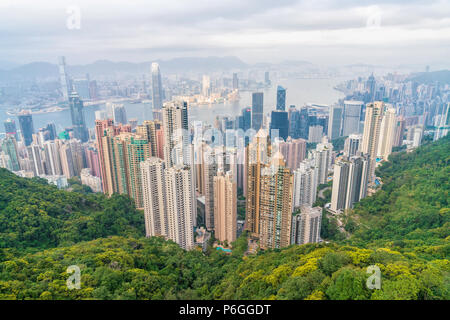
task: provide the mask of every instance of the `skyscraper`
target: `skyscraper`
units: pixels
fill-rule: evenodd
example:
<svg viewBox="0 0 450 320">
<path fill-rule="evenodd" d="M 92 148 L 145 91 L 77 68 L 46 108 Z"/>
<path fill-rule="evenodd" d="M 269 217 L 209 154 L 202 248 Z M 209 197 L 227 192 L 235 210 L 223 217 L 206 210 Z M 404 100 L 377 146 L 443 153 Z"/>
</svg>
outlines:
<svg viewBox="0 0 450 320">
<path fill-rule="evenodd" d="M 285 164 L 281 153 L 277 152 L 273 156 L 271 160 L 271 164 L 262 169 L 261 178 L 260 223 L 259 237 L 261 249 L 273 249 L 286 247 L 290 245 L 292 212 L 293 177 L 289 169 L 285 167 Z"/>
<path fill-rule="evenodd" d="M 237 73 L 233 73 L 233 81 L 232 79 L 233 90 L 239 89 L 239 81 Z"/>
<path fill-rule="evenodd" d="M 324 136 L 322 143 L 317 144 L 316 149 L 311 151 L 309 157 L 310 158 L 314 159 L 315 165 L 318 169 L 318 184 L 325 184 L 329 181 L 327 179 L 329 170 L 330 170 L 332 160 L 332 156 L 333 144 L 329 143 L 327 138 Z"/>
<path fill-rule="evenodd" d="M 286 166 L 293 171 L 297 169 L 300 165 L 301 161 L 305 160 L 306 154 L 306 140 L 302 139 L 293 139 L 289 136 L 286 141 L 279 142 L 279 148 L 286 162 Z"/>
<path fill-rule="evenodd" d="M 166 194 L 165 175 L 165 164 L 163 160 L 155 157 L 151 157 L 140 164 L 141 170 L 143 195 L 144 201 L 144 212 L 146 236 L 148 237 L 155 236 L 168 236 L 167 198 Z"/>
<path fill-rule="evenodd" d="M 276 110 L 285 111 L 286 105 L 286 89 L 281 86 L 278 86 L 277 89 L 277 97 L 276 106 Z"/>
<path fill-rule="evenodd" d="M 113 119 L 115 124 L 121 124 L 126 125 L 127 123 L 127 119 L 126 110 L 123 104 L 113 104 L 112 109 L 112 117 Z"/>
<path fill-rule="evenodd" d="M 367 105 L 365 117 L 363 138 L 362 143 L 361 151 L 369 156 L 369 183 L 373 183 L 375 176 L 375 171 L 376 157 L 378 148 L 381 126 L 381 121 L 383 116 L 384 106 L 383 102 L 375 102 Z"/>
<path fill-rule="evenodd" d="M 391 154 L 396 132 L 396 112 L 394 108 L 386 108 L 381 122 L 379 143 L 377 153 L 377 157 L 382 158 L 387 161 L 390 154 Z"/>
<path fill-rule="evenodd" d="M 215 218 L 215 214 L 214 210 L 215 206 L 214 199 L 215 199 L 214 190 L 214 177 L 216 176 L 218 169 L 218 165 L 216 161 L 216 157 L 215 152 L 211 147 L 207 146 L 203 151 L 203 185 L 205 197 L 205 225 L 208 230 L 213 230 L 215 225 L 214 218 Z"/>
<path fill-rule="evenodd" d="M 294 108 L 290 108 L 289 113 L 289 136 L 295 139 L 300 138 L 307 140 L 308 139 L 309 127 L 308 108 L 301 108 L 299 111 Z"/>
<path fill-rule="evenodd" d="M 361 115 L 364 104 L 362 101 L 353 101 L 346 100 L 344 103 L 343 115 L 342 132 L 342 136 L 348 136 L 354 133 L 360 133 L 360 123 Z"/>
<path fill-rule="evenodd" d="M 74 133 L 74 137 L 82 141 L 83 142 L 87 142 L 89 138 L 89 134 L 86 126 L 84 114 L 83 109 L 83 103 L 76 92 L 73 91 L 69 97 L 69 102 L 72 124 Z"/>
<path fill-rule="evenodd" d="M 245 132 L 249 129 L 251 128 L 252 112 L 251 108 L 246 108 L 242 109 L 242 114 L 239 116 L 238 121 L 238 128 L 241 129 Z"/>
<path fill-rule="evenodd" d="M 344 147 L 344 154 L 348 157 L 350 157 L 356 155 L 358 151 L 360 151 L 362 143 L 362 135 L 358 134 L 352 134 L 345 140 Z"/>
<path fill-rule="evenodd" d="M 261 92 L 256 92 L 252 94 L 252 128 L 257 131 L 263 127 L 263 93 Z"/>
<path fill-rule="evenodd" d="M 25 146 L 29 146 L 32 143 L 34 130 L 33 122 L 31 113 L 23 111 L 22 113 L 18 115 L 19 125 L 21 130 L 22 138 L 23 141 Z"/>
<path fill-rule="evenodd" d="M 375 78 L 373 74 L 373 72 L 368 78 L 368 79 L 366 82 L 366 90 L 368 94 L 368 97 L 369 101 L 367 102 L 373 102 L 375 98 L 376 84 Z"/>
<path fill-rule="evenodd" d="M 17 131 L 15 121 L 12 119 L 8 118 L 4 123 L 5 133 L 8 135 L 12 135 L 16 140 L 16 142 L 18 138 Z"/>
<path fill-rule="evenodd" d="M 174 101 L 165 103 L 162 110 L 163 114 L 164 147 L 164 159 L 166 163 L 166 168 L 169 168 L 176 164 L 190 164 L 189 151 L 189 134 L 187 102 Z"/>
<path fill-rule="evenodd" d="M 315 203 L 316 199 L 318 183 L 318 170 L 313 159 L 306 159 L 301 162 L 299 168 L 294 171 L 293 196 L 293 208 L 295 209 L 300 207 L 304 205 L 311 206 Z"/>
<path fill-rule="evenodd" d="M 194 247 L 194 231 L 196 211 L 196 202 L 194 186 L 192 179 L 192 173 L 190 167 L 177 166 L 166 169 L 165 175 L 167 207 L 168 227 L 168 238 L 180 245 L 184 249 L 189 250 Z"/>
<path fill-rule="evenodd" d="M 278 137 L 283 139 L 284 140 L 288 139 L 289 127 L 288 113 L 285 111 L 275 110 L 271 112 L 270 134 L 270 135 L 273 140 L 278 133 Z"/>
<path fill-rule="evenodd" d="M 312 125 L 314 126 L 309 126 L 308 141 L 308 142 L 313 143 L 318 143 L 322 140 L 323 134 L 323 127 L 319 125 Z"/>
<path fill-rule="evenodd" d="M 353 208 L 354 203 L 357 202 L 366 196 L 368 182 L 369 164 L 367 157 L 363 156 L 353 156 L 349 158 L 345 157 L 335 162 L 334 170 L 332 193 L 331 204 L 330 209 L 335 212 L 347 209 Z"/>
<path fill-rule="evenodd" d="M 292 233 L 291 244 L 297 244 L 316 243 L 320 241 L 320 234 L 322 215 L 322 208 L 318 207 L 302 206 L 300 212 L 296 212 L 292 219 Z"/>
<path fill-rule="evenodd" d="M 161 75 L 159 65 L 158 63 L 154 62 L 151 67 L 152 83 L 152 97 L 153 109 L 155 110 L 159 110 L 162 108 L 163 104 L 163 91 L 162 86 Z"/>
<path fill-rule="evenodd" d="M 8 157 L 9 161 L 9 166 L 12 171 L 19 171 L 20 169 L 19 157 L 17 147 L 17 143 L 13 135 L 7 135 L 5 139 L 2 140 L 1 149 Z"/>
<path fill-rule="evenodd" d="M 397 116 L 396 123 L 395 136 L 394 138 L 393 147 L 398 147 L 402 146 L 403 142 L 404 135 L 405 131 L 405 120 L 403 116 L 399 116 L 398 118 Z"/>
<path fill-rule="evenodd" d="M 214 228 L 215 232 L 215 237 L 220 241 L 226 241 L 230 243 L 236 240 L 237 224 L 237 187 L 231 172 L 231 170 L 224 174 L 221 169 L 214 178 L 214 210 L 215 216 L 214 220 L 215 226 Z"/>
<path fill-rule="evenodd" d="M 340 106 L 331 106 L 330 109 L 329 116 L 328 131 L 328 135 L 329 139 L 333 140 L 338 138 L 339 136 L 340 138 L 342 122 L 343 108 Z"/>
<path fill-rule="evenodd" d="M 267 132 L 262 129 L 260 129 L 246 148 L 246 164 L 247 182 L 246 189 L 247 187 L 246 196 L 246 217 L 245 228 L 250 232 L 253 237 L 259 237 L 260 219 L 260 207 L 261 185 L 261 171 L 268 163 L 271 152 L 270 138 L 268 137 Z"/>
<path fill-rule="evenodd" d="M 69 97 L 69 88 L 71 88 L 69 78 L 66 72 L 66 63 L 65 58 L 66 57 L 63 56 L 59 57 L 59 64 L 58 64 L 60 80 L 61 90 L 63 95 L 64 101 L 68 101 Z"/>
</svg>

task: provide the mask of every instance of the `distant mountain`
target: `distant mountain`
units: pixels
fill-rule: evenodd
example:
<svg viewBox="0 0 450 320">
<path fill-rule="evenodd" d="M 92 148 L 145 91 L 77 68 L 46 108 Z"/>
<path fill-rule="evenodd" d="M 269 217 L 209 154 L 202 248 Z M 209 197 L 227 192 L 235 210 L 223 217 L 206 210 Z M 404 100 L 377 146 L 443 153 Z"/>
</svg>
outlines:
<svg viewBox="0 0 450 320">
<path fill-rule="evenodd" d="M 169 60 L 157 60 L 163 74 L 190 72 L 195 72 L 204 73 L 225 70 L 241 69 L 249 66 L 238 58 L 231 56 L 226 57 L 188 57 L 176 58 Z M 145 74 L 150 73 L 151 61 L 139 63 L 123 62 L 114 62 L 107 60 L 100 60 L 93 63 L 85 65 L 70 65 L 70 60 L 67 66 L 67 70 L 70 75 L 74 77 L 85 76 L 88 72 L 92 77 L 103 76 L 112 76 L 118 74 Z M 58 65 L 45 62 L 34 62 L 9 69 L 0 70 L 0 80 L 44 78 L 53 77 L 58 78 Z"/>
<path fill-rule="evenodd" d="M 412 75 L 409 79 L 412 81 L 415 81 L 421 83 L 431 83 L 438 82 L 442 84 L 446 84 L 444 83 L 450 84 L 450 70 L 439 70 L 441 71 L 426 72 L 416 73 Z"/>
</svg>

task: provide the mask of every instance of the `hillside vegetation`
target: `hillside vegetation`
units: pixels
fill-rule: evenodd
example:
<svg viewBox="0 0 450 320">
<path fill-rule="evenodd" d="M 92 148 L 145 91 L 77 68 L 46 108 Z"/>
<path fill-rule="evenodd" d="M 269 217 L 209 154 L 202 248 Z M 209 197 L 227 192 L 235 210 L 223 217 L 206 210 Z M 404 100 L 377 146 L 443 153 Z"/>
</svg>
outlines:
<svg viewBox="0 0 450 320">
<path fill-rule="evenodd" d="M 347 239 L 330 234 L 329 242 L 290 247 L 280 250 L 269 250 L 253 256 L 243 256 L 247 246 L 245 234 L 235 242 L 232 256 L 210 248 L 206 253 L 196 250 L 186 252 L 172 242 L 157 238 L 143 238 L 143 214 L 135 210 L 130 199 L 124 196 L 115 196 L 109 199 L 102 195 L 60 191 L 40 180 L 19 178 L 5 171 L 0 172 L 0 298 L 7 299 L 338 299 L 450 299 L 450 262 L 448 189 L 450 137 L 446 137 L 435 143 L 429 143 L 410 153 L 403 152 L 394 154 L 377 172 L 384 182 L 382 189 L 372 196 L 365 199 L 346 215 L 345 229 L 352 235 Z M 81 290 L 69 290 L 65 284 L 69 275 L 65 272 L 69 265 L 78 265 L 81 270 Z M 377 265 L 381 272 L 381 289 L 367 289 L 366 282 L 368 278 L 367 267 Z"/>
</svg>

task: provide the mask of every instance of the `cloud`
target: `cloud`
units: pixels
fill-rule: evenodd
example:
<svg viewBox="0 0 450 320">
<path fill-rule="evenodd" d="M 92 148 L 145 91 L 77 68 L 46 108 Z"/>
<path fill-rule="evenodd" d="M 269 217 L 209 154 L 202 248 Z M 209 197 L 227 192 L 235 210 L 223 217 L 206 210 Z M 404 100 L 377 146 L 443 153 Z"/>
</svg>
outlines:
<svg viewBox="0 0 450 320">
<path fill-rule="evenodd" d="M 305 59 L 320 63 L 369 62 L 393 62 L 423 63 L 430 60 L 445 63 L 450 53 L 450 1 L 368 1 L 345 0 L 305 1 L 287 0 L 283 1 L 263 0 L 151 0 L 100 0 L 95 2 L 86 0 L 59 1 L 1 0 L 0 5 L 0 37 L 2 41 L 0 60 L 32 61 L 39 60 L 54 61 L 57 55 L 66 55 L 70 61 L 81 63 L 103 58 L 117 60 L 136 60 L 140 61 L 184 55 L 237 55 L 247 62 L 276 61 L 287 59 Z M 65 26 L 68 16 L 66 9 L 70 6 L 78 6 L 81 11 L 81 30 L 70 30 Z"/>
</svg>

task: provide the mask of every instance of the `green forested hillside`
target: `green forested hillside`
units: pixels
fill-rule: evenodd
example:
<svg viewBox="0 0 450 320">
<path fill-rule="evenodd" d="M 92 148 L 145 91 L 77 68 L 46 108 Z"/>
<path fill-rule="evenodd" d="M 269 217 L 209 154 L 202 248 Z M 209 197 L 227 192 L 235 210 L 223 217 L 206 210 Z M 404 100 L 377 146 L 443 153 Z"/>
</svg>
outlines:
<svg viewBox="0 0 450 320">
<path fill-rule="evenodd" d="M 143 214 L 134 209 L 134 204 L 129 198 L 122 195 L 118 195 L 108 198 L 101 194 L 84 194 L 59 190 L 54 186 L 48 184 L 46 180 L 37 178 L 29 179 L 20 178 L 0 167 L 0 248 L 47 248 L 62 245 L 69 245 L 81 241 L 90 240 L 111 235 L 121 235 L 140 236 L 144 235 L 144 229 Z"/>
<path fill-rule="evenodd" d="M 402 152 L 391 156 L 391 162 L 382 166 L 377 172 L 384 182 L 382 189 L 371 197 L 363 200 L 346 218 L 346 228 L 352 235 L 347 239 L 311 244 L 261 252 L 254 256 L 244 256 L 246 241 L 245 236 L 237 240 L 233 254 L 229 256 L 211 249 L 205 254 L 197 250 L 185 252 L 172 242 L 157 238 L 143 239 L 143 215 L 134 209 L 127 197 L 119 196 L 108 199 L 101 195 L 60 191 L 37 180 L 22 179 L 0 170 L 0 298 L 7 299 L 300 299 L 450 299 L 450 265 L 448 184 L 450 139 L 446 137 L 437 142 L 428 144 L 411 153 Z M 68 290 L 66 286 L 67 267 L 75 264 L 81 268 L 81 290 Z M 379 266 L 382 275 L 381 290 L 366 288 L 366 268 L 371 265 Z"/>
</svg>

